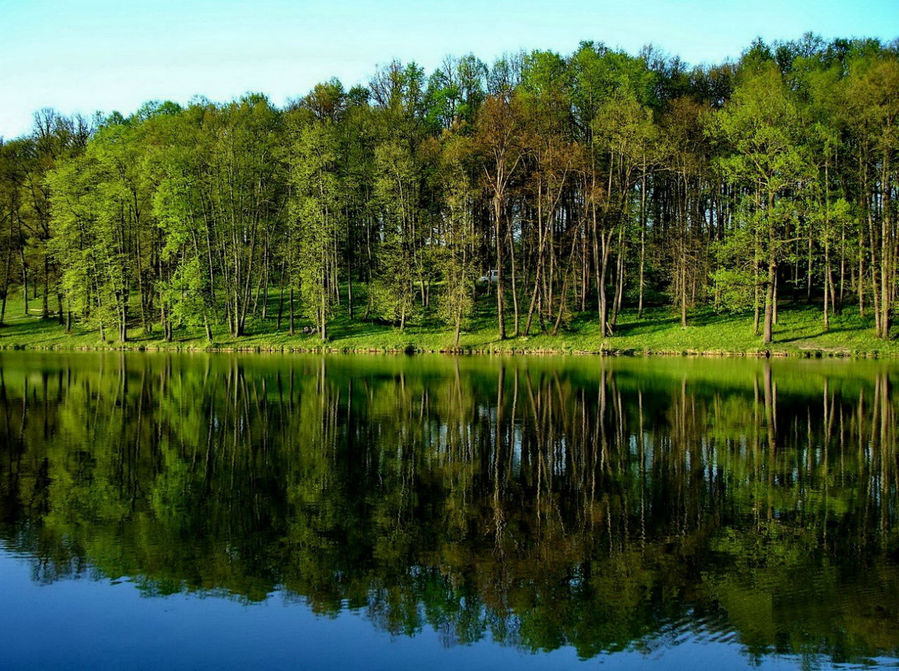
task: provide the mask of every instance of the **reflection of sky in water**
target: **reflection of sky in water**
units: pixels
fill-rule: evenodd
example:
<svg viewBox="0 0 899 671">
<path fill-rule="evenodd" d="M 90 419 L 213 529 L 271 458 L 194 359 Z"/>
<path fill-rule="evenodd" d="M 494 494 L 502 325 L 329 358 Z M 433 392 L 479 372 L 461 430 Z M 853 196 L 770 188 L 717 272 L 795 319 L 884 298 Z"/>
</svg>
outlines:
<svg viewBox="0 0 899 671">
<path fill-rule="evenodd" d="M 548 653 L 532 654 L 492 643 L 488 638 L 470 645 L 447 646 L 437 630 L 427 625 L 415 637 L 394 636 L 373 627 L 359 611 L 344 611 L 336 616 L 316 616 L 307 605 L 274 594 L 265 602 L 246 605 L 230 598 L 179 594 L 163 597 L 144 598 L 130 581 L 61 580 L 44 586 L 32 581 L 29 561 L 2 551 L 0 555 L 0 631 L 4 632 L 0 664 L 5 668 L 59 667 L 176 669 L 285 667 L 376 670 L 393 668 L 491 670 L 567 668 L 578 663 L 576 652 L 568 646 Z M 738 645 L 719 633 L 714 640 L 676 625 L 658 637 L 634 646 L 644 648 L 603 655 L 585 661 L 582 665 L 614 669 L 640 669 L 649 665 L 657 669 L 724 669 L 757 668 Z M 797 668 L 800 661 L 792 657 L 765 657 L 761 665 L 763 669 Z"/>
</svg>

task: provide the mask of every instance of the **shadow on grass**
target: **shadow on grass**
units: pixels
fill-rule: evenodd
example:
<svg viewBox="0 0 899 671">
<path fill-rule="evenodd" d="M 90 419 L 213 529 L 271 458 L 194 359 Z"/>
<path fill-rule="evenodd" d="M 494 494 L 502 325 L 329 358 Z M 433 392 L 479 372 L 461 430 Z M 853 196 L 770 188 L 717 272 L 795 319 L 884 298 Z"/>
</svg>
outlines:
<svg viewBox="0 0 899 671">
<path fill-rule="evenodd" d="M 798 335 L 791 337 L 778 337 L 778 335 L 786 335 L 786 333 L 779 334 L 775 332 L 775 343 L 788 343 L 797 342 L 819 338 L 821 337 L 843 333 L 864 333 L 867 327 L 859 326 L 855 327 L 831 328 L 828 330 L 821 330 L 817 332 Z"/>
<path fill-rule="evenodd" d="M 0 328 L 0 341 L 5 337 L 20 339 L 31 338 L 35 340 L 46 339 L 57 339 L 64 335 L 63 328 L 55 318 L 44 319 L 39 317 L 23 317 L 13 320 L 7 320 Z M 87 333 L 80 331 L 72 335 L 82 335 Z"/>
<path fill-rule="evenodd" d="M 670 330 L 672 326 L 679 323 L 679 318 L 669 318 L 665 319 L 653 319 L 652 321 L 630 322 L 619 323 L 615 327 L 614 332 L 616 336 L 631 336 L 646 335 Z"/>
</svg>

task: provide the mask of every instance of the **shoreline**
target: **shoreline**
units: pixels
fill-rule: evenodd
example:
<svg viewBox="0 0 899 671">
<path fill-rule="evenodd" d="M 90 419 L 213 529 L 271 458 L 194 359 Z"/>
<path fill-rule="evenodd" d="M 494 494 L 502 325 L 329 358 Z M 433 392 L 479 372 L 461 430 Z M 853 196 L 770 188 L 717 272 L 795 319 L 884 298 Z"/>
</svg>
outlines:
<svg viewBox="0 0 899 671">
<path fill-rule="evenodd" d="M 101 340 L 99 332 L 77 326 L 69 333 L 55 320 L 32 316 L 11 318 L 0 329 L 0 350 L 224 353 L 421 355 L 432 354 L 459 356 L 514 356 L 661 357 L 840 359 L 899 359 L 899 339 L 882 340 L 875 337 L 871 318 L 863 318 L 850 309 L 832 318 L 829 331 L 822 327 L 819 310 L 811 306 L 793 306 L 782 310 L 773 343 L 766 345 L 753 332 L 752 314 L 717 313 L 707 310 L 693 312 L 688 327 L 680 326 L 680 316 L 664 308 L 647 308 L 642 316 L 630 309 L 621 312 L 615 336 L 602 335 L 591 313 L 575 314 L 567 327 L 555 335 L 540 332 L 499 339 L 495 317 L 487 311 L 477 314 L 462 333 L 459 345 L 454 345 L 453 331 L 428 316 L 400 331 L 388 325 L 354 320 L 342 312 L 329 323 L 329 340 L 323 342 L 317 334 L 279 330 L 272 320 L 256 320 L 242 336 L 233 336 L 218 326 L 209 341 L 198 327 L 179 329 L 171 342 L 164 341 L 161 330 L 133 327 L 125 343 L 115 339 Z"/>
<path fill-rule="evenodd" d="M 430 348 L 411 345 L 403 348 L 332 346 L 300 347 L 265 345 L 231 346 L 203 346 L 174 344 L 170 346 L 148 345 L 137 343 L 121 345 L 30 345 L 18 343 L 10 344 L 0 343 L 0 351 L 111 352 L 245 354 L 259 354 L 398 355 L 499 356 L 628 357 L 665 358 L 687 357 L 698 358 L 746 358 L 761 359 L 780 358 L 803 359 L 899 359 L 896 354 L 877 350 L 861 351 L 809 347 L 795 350 L 776 349 L 735 351 L 722 350 L 676 349 L 668 350 L 629 348 L 587 349 L 513 347 L 488 347 Z"/>
</svg>

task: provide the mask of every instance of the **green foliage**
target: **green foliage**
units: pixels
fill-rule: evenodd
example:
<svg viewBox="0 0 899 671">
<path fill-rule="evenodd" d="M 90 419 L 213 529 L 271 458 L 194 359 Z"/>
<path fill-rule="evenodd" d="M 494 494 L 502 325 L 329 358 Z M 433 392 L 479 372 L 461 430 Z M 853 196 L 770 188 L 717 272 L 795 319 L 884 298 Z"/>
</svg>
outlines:
<svg viewBox="0 0 899 671">
<path fill-rule="evenodd" d="M 39 299 L 41 317 L 96 330 L 119 344 L 159 328 L 166 343 L 202 326 L 208 341 L 223 327 L 233 339 L 258 331 L 294 330 L 296 319 L 312 322 L 321 340 L 341 314 L 362 329 L 375 316 L 405 330 L 439 317 L 461 342 L 462 324 L 475 329 L 473 279 L 494 270 L 498 335 L 558 331 L 592 310 L 605 336 L 622 335 L 619 320 L 628 308 L 675 304 L 685 329 L 706 309 L 765 308 L 764 347 L 776 340 L 778 305 L 790 291 L 822 306 L 823 327 L 852 301 L 862 316 L 874 310 L 873 332 L 889 342 L 898 286 L 896 198 L 899 60 L 894 49 L 872 40 L 832 40 L 807 35 L 797 41 L 752 44 L 738 63 L 692 68 L 649 47 L 634 55 L 586 41 L 569 55 L 543 50 L 503 57 L 489 67 L 472 55 L 447 59 L 430 75 L 415 63 L 391 62 L 377 71 L 368 86 L 346 89 L 337 79 L 326 80 L 281 110 L 258 93 L 220 104 L 196 97 L 188 106 L 150 101 L 129 117 L 114 113 L 91 122 L 41 109 L 32 134 L 0 146 L 0 322 L 12 294 L 20 294 L 26 315 Z"/>
<path fill-rule="evenodd" d="M 289 208 L 291 218 L 290 231 L 291 242 L 297 251 L 291 255 L 291 273 L 296 279 L 309 310 L 322 337 L 326 337 L 326 324 L 331 314 L 331 305 L 335 292 L 337 239 L 340 227 L 341 191 L 336 168 L 338 157 L 338 138 L 331 122 L 327 120 L 302 124 L 296 132 L 296 139 L 292 149 L 290 183 L 292 187 Z"/>
</svg>

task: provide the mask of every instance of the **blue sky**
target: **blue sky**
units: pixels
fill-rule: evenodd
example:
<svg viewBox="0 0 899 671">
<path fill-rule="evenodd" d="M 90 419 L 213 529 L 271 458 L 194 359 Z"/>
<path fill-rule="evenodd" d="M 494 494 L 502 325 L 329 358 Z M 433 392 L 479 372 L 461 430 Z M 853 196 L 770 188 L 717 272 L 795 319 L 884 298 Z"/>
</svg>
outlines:
<svg viewBox="0 0 899 671">
<path fill-rule="evenodd" d="M 650 42 L 692 64 L 735 58 L 758 35 L 768 40 L 795 38 L 810 30 L 825 37 L 873 36 L 888 41 L 899 37 L 899 0 L 802 0 L 744 0 L 740 2 L 697 0 L 645 0 L 638 2 L 595 0 L 557 0 L 553 2 L 522 0 L 383 0 L 379 1 L 259 0 L 255 2 L 164 0 L 69 0 L 0 0 L 0 136 L 13 137 L 30 130 L 32 112 L 47 105 L 66 113 L 120 110 L 127 115 L 148 99 L 171 99 L 185 103 L 194 93 L 225 101 L 248 91 L 266 92 L 277 105 L 306 92 L 315 83 L 335 75 L 348 85 L 366 82 L 377 66 L 393 59 L 414 60 L 430 70 L 447 54 L 473 53 L 488 62 L 505 52 L 538 48 L 570 53 L 581 40 L 591 39 L 634 52 Z"/>
</svg>

